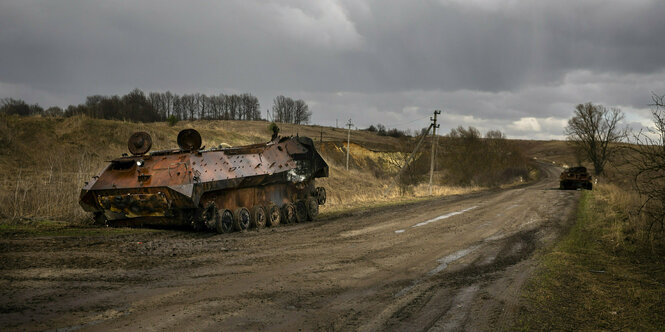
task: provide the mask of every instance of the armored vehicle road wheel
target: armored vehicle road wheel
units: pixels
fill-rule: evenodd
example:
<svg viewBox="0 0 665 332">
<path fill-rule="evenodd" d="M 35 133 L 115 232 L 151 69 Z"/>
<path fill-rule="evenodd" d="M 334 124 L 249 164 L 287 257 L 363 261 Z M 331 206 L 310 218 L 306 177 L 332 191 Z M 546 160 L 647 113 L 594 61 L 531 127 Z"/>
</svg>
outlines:
<svg viewBox="0 0 665 332">
<path fill-rule="evenodd" d="M 108 220 L 103 212 L 95 212 L 93 216 L 95 226 L 96 225 L 108 225 Z"/>
<path fill-rule="evenodd" d="M 307 212 L 307 214 L 308 220 L 312 221 L 318 216 L 319 210 L 319 206 L 318 201 L 314 198 L 311 197 L 306 200 Z"/>
<path fill-rule="evenodd" d="M 251 219 L 251 215 L 248 209 L 243 207 L 241 207 L 237 209 L 234 215 L 235 217 L 234 229 L 237 231 L 243 231 L 249 228 Z"/>
<path fill-rule="evenodd" d="M 323 187 L 317 187 L 316 190 L 316 194 L 317 200 L 319 205 L 324 205 L 326 202 L 327 197 L 325 188 Z"/>
<path fill-rule="evenodd" d="M 212 229 L 216 227 L 216 223 L 219 216 L 219 211 L 216 207 L 215 202 L 209 202 L 203 210 L 199 210 L 194 212 L 194 217 L 192 223 L 193 228 L 198 231 L 202 230 L 205 228 Z"/>
<path fill-rule="evenodd" d="M 301 223 L 308 221 L 307 216 L 307 206 L 305 201 L 303 200 L 299 200 L 295 202 L 296 214 L 296 222 Z"/>
<path fill-rule="evenodd" d="M 274 227 L 279 225 L 281 220 L 281 212 L 278 206 L 274 204 L 271 204 L 266 207 L 266 211 L 268 212 L 268 226 Z"/>
<path fill-rule="evenodd" d="M 251 222 L 251 227 L 259 229 L 265 227 L 267 219 L 267 214 L 264 207 L 259 205 L 252 207 Z"/>
<path fill-rule="evenodd" d="M 217 233 L 229 233 L 233 230 L 234 218 L 232 213 L 229 209 L 225 209 L 218 212 L 218 218 L 216 219 L 215 226 Z"/>
<path fill-rule="evenodd" d="M 296 222 L 296 209 L 294 204 L 292 203 L 284 203 L 281 209 L 282 215 L 281 221 L 286 224 L 291 224 Z"/>
</svg>

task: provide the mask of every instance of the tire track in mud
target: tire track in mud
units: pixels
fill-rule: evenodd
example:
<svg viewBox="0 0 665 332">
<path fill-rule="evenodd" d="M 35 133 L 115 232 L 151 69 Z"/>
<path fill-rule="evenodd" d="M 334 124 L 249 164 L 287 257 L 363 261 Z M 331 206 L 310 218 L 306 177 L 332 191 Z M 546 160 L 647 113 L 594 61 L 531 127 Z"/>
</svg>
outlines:
<svg viewBox="0 0 665 332">
<path fill-rule="evenodd" d="M 485 289 L 491 286 L 496 280 L 513 278 L 506 270 L 526 264 L 537 249 L 548 245 L 556 237 L 566 230 L 571 216 L 563 215 L 557 223 L 541 223 L 538 227 L 520 231 L 508 236 L 501 234 L 494 235 L 437 260 L 440 264 L 421 279 L 401 290 L 396 296 L 398 298 L 410 292 L 416 293 L 401 305 L 385 322 L 380 329 L 393 330 L 452 331 L 469 329 L 468 324 L 474 302 L 483 302 L 483 300 L 492 300 Z M 486 330 L 493 330 L 499 326 L 507 329 L 511 323 L 504 310 L 494 309 L 484 314 L 485 324 L 475 324 Z M 516 305 L 517 298 L 509 299 L 511 305 Z M 508 303 L 504 298 L 499 303 L 504 306 Z M 530 225 L 534 221 L 523 223 L 522 227 Z M 462 263 L 458 261 L 475 256 Z M 543 220 L 552 220 L 550 217 Z"/>
<path fill-rule="evenodd" d="M 391 330 L 417 329 L 427 331 L 444 317 L 461 304 L 454 301 L 461 295 L 465 300 L 464 304 L 474 298 L 468 294 L 472 289 L 474 294 L 481 288 L 480 284 L 492 281 L 498 273 L 530 256 L 537 247 L 535 234 L 541 230 L 537 229 L 518 233 L 500 240 L 500 245 L 482 242 L 443 258 L 450 259 L 445 264 L 452 264 L 458 259 L 466 257 L 459 252 L 469 253 L 498 247 L 500 249 L 494 258 L 488 263 L 483 263 L 483 254 L 475 258 L 469 265 L 451 272 L 446 272 L 438 267 L 428 273 L 427 279 L 421 281 L 422 286 L 414 287 L 412 291 L 419 293 L 414 299 L 406 303 L 389 318 L 384 327 Z M 443 290 L 449 290 L 444 293 L 452 296 L 447 298 L 442 302 L 444 310 L 429 318 L 429 322 L 423 322 L 419 319 L 415 320 L 417 324 L 409 322 L 412 317 L 422 313 L 425 305 L 433 305 L 430 300 Z M 450 327 L 450 323 L 443 325 Z"/>
<path fill-rule="evenodd" d="M 499 190 L 351 213 L 339 218 L 260 231 L 218 235 L 172 231 L 104 237 L 74 238 L 9 239 L 0 241 L 2 259 L 11 258 L 7 267 L 0 267 L 0 283 L 20 287 L 2 293 L 4 299 L 0 302 L 9 312 L 0 312 L 0 327 L 10 319 L 15 329 L 38 330 L 68 326 L 89 326 L 96 329 L 120 329 L 131 326 L 193 330 L 213 329 L 236 330 L 409 330 L 486 329 L 509 321 L 511 312 L 502 310 L 513 305 L 516 290 L 528 274 L 529 259 L 535 251 L 553 238 L 567 219 L 561 215 L 575 200 L 575 192 L 548 191 L 554 181 L 550 178 L 535 184 L 514 189 Z M 42 243 L 50 254 L 41 256 L 38 249 Z M 409 229 L 402 234 L 394 232 L 400 229 Z M 42 271 L 48 279 L 40 279 Z"/>
</svg>

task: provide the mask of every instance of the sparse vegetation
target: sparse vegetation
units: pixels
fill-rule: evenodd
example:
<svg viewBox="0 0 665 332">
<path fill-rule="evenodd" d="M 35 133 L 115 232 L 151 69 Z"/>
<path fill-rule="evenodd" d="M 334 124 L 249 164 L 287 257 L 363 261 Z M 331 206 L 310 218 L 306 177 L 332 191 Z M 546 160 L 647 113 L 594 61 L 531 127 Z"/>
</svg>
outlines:
<svg viewBox="0 0 665 332">
<path fill-rule="evenodd" d="M 169 126 L 175 126 L 173 125 L 177 124 L 178 120 L 174 115 L 170 115 L 167 119 L 167 122 Z"/>
<path fill-rule="evenodd" d="M 660 255 L 655 255 L 642 239 L 649 235 L 644 232 L 644 219 L 628 212 L 639 201 L 639 197 L 613 185 L 599 185 L 595 191 L 583 191 L 575 225 L 550 252 L 544 254 L 538 269 L 523 291 L 523 306 L 516 328 L 524 330 L 660 330 L 665 324 L 665 289 L 662 285 L 665 281 L 665 268 Z"/>
<path fill-rule="evenodd" d="M 470 185 L 495 187 L 513 181 L 519 180 L 526 181 L 533 177 L 533 167 L 529 165 L 528 161 L 516 144 L 507 140 L 500 131 L 491 131 L 483 138 L 478 130 L 473 127 L 464 128 L 460 126 L 451 130 L 450 134 L 440 141 L 440 150 L 439 163 L 445 174 L 440 180 L 447 184 L 464 186 Z"/>
<path fill-rule="evenodd" d="M 267 132 L 272 135 L 277 134 L 278 134 L 280 130 L 278 126 L 275 122 L 272 122 L 268 124 L 267 128 Z"/>
<path fill-rule="evenodd" d="M 4 98 L 0 100 L 0 114 L 10 115 L 14 115 L 27 116 L 41 114 L 44 112 L 43 108 L 37 104 L 29 105 L 24 101 L 19 99 L 8 98 Z"/>
<path fill-rule="evenodd" d="M 652 118 L 654 122 L 654 127 L 649 129 L 648 133 L 639 132 L 635 137 L 636 144 L 628 147 L 632 153 L 625 154 L 629 164 L 634 170 L 633 182 L 642 199 L 638 211 L 647 217 L 648 221 L 647 229 L 650 234 L 652 241 L 662 242 L 665 231 L 665 108 L 664 97 L 654 95 L 653 100 Z"/>
<path fill-rule="evenodd" d="M 179 121 L 173 125 L 164 122 L 147 124 L 122 122 L 111 120 L 94 119 L 84 116 L 61 118 L 24 117 L 3 115 L 3 120 L 0 124 L 0 138 L 4 144 L 0 148 L 0 173 L 3 179 L 0 183 L 0 220 L 28 223 L 38 220 L 61 220 L 69 223 L 84 224 L 89 222 L 89 217 L 78 205 L 79 189 L 110 160 L 126 152 L 126 140 L 134 131 L 147 131 L 153 138 L 153 150 L 173 148 L 179 130 L 194 127 L 200 131 L 206 146 L 217 146 L 222 143 L 234 145 L 252 144 L 266 141 L 271 137 L 266 132 L 266 121 Z M 353 132 L 353 140 L 360 144 L 352 144 L 351 171 L 344 170 L 344 143 L 347 133 L 325 128 L 326 143 L 316 145 L 331 166 L 331 177 L 321 180 L 322 185 L 330 188 L 328 201 L 322 213 L 383 202 L 400 201 L 427 196 L 427 188 L 415 181 L 409 185 L 409 196 L 402 197 L 399 187 L 393 185 L 393 177 L 399 169 L 388 160 L 400 158 L 402 151 L 408 142 L 408 138 L 396 139 L 388 136 L 378 137 L 374 134 L 360 131 Z M 280 134 L 285 135 L 299 134 L 316 138 L 322 127 L 280 124 Z M 459 194 L 482 189 L 477 186 L 464 187 L 439 185 L 432 191 L 437 195 Z M 429 161 L 428 149 L 424 149 L 418 170 L 426 173 Z"/>
</svg>

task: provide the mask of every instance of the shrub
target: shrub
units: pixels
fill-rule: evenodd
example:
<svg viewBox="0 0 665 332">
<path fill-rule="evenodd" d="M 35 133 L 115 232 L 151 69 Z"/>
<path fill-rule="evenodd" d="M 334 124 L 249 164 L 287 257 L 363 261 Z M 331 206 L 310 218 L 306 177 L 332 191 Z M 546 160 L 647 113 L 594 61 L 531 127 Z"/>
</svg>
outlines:
<svg viewBox="0 0 665 332">
<path fill-rule="evenodd" d="M 177 125 L 178 120 L 176 116 L 175 115 L 171 115 L 167 118 L 167 122 L 169 126 L 175 126 L 176 123 Z"/>
</svg>

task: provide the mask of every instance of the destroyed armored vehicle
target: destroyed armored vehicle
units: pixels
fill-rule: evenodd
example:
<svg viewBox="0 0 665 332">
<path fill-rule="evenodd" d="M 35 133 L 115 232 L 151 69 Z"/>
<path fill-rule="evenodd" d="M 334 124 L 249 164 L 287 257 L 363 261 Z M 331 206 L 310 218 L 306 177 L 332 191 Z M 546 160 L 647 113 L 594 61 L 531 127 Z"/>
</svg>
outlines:
<svg viewBox="0 0 665 332">
<path fill-rule="evenodd" d="M 144 132 L 135 133 L 129 138 L 128 146 L 132 155 L 111 160 L 108 166 L 83 187 L 80 194 L 80 204 L 84 210 L 93 213 L 97 222 L 115 225 L 186 225 L 198 230 L 214 230 L 221 233 L 306 221 L 316 218 L 320 206 L 326 202 L 326 192 L 324 188 L 315 186 L 315 179 L 328 176 L 328 166 L 316 150 L 312 140 L 306 137 L 280 137 L 275 134 L 270 142 L 252 145 L 201 150 L 201 135 L 195 129 L 185 129 L 178 134 L 179 149 L 149 152 L 152 142 L 150 135 Z"/>
<path fill-rule="evenodd" d="M 583 189 L 592 190 L 592 176 L 588 173 L 586 167 L 576 167 L 568 168 L 563 171 L 560 176 L 560 189 Z"/>
</svg>

